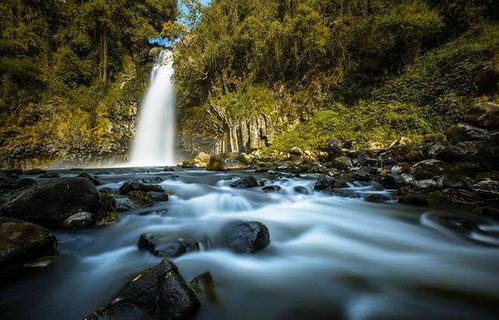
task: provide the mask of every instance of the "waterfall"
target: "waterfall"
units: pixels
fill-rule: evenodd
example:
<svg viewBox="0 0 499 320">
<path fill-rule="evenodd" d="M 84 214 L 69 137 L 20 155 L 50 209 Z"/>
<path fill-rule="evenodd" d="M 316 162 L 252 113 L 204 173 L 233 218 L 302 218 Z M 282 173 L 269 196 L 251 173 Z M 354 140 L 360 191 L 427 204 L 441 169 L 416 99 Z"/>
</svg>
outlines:
<svg viewBox="0 0 499 320">
<path fill-rule="evenodd" d="M 172 77 L 174 72 L 172 51 L 167 50 L 163 50 L 157 57 L 151 73 L 150 84 L 142 104 L 140 111 L 140 116 L 137 125 L 131 153 L 130 165 L 135 166 L 154 166 L 175 165 L 174 139 L 175 135 L 175 97 L 174 86 Z"/>
</svg>

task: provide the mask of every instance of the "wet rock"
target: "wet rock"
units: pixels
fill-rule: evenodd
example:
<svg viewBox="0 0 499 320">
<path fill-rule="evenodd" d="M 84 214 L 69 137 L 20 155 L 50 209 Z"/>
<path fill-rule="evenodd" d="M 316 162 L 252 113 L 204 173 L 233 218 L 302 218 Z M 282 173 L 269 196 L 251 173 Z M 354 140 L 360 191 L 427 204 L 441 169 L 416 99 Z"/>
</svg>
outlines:
<svg viewBox="0 0 499 320">
<path fill-rule="evenodd" d="M 401 187 L 404 182 L 400 176 L 393 174 L 387 174 L 385 175 L 380 175 L 378 179 L 378 181 L 384 188 L 391 189 L 397 189 Z"/>
<path fill-rule="evenodd" d="M 444 175 L 440 177 L 439 177 L 437 181 L 437 184 L 439 188 L 467 188 L 467 184 L 465 180 L 459 177 L 450 175 Z"/>
<path fill-rule="evenodd" d="M 53 255 L 57 247 L 57 243 L 55 235 L 50 231 L 40 226 L 27 222 L 14 219 L 4 218 L 0 218 L 0 276 L 21 266 L 33 260 L 46 256 Z"/>
<path fill-rule="evenodd" d="M 101 182 L 99 180 L 87 173 L 82 173 L 77 177 L 85 178 L 89 180 L 96 186 L 102 185 L 101 184 Z"/>
<path fill-rule="evenodd" d="M 58 178 L 61 176 L 56 172 L 46 172 L 46 173 L 39 176 L 39 178 Z"/>
<path fill-rule="evenodd" d="M 81 211 L 95 212 L 99 207 L 100 196 L 94 185 L 89 180 L 82 178 L 65 178 L 34 186 L 24 190 L 14 197 L 10 199 L 2 205 L 2 211 L 4 216 L 12 217 L 29 221 L 50 224 L 57 224 L 63 221 L 74 213 Z"/>
<path fill-rule="evenodd" d="M 326 149 L 327 157 L 328 160 L 333 160 L 344 155 L 343 151 L 342 150 L 342 143 L 338 140 L 331 140 L 329 141 L 328 141 Z"/>
<path fill-rule="evenodd" d="M 210 272 L 204 272 L 193 279 L 188 283 L 196 293 L 198 297 L 202 297 L 209 302 L 217 304 L 221 304 L 222 302 L 217 290 L 215 283 L 212 276 Z"/>
<path fill-rule="evenodd" d="M 242 177 L 235 181 L 230 184 L 231 187 L 234 188 L 250 188 L 257 187 L 260 185 L 255 177 L 250 175 L 251 176 L 246 176 Z"/>
<path fill-rule="evenodd" d="M 365 200 L 369 202 L 380 203 L 384 203 L 391 200 L 391 198 L 387 195 L 379 193 L 372 193 L 365 196 L 364 199 Z"/>
<path fill-rule="evenodd" d="M 308 190 L 306 190 L 308 189 L 302 186 L 295 186 L 293 189 L 294 192 L 298 194 L 302 194 L 306 195 L 309 194 Z"/>
<path fill-rule="evenodd" d="M 452 143 L 457 143 L 467 141 L 484 140 L 487 136 L 488 132 L 486 130 L 466 125 L 458 124 L 460 125 L 455 125 L 451 127 L 446 131 L 447 139 Z"/>
<path fill-rule="evenodd" d="M 99 206 L 99 212 L 102 213 L 114 212 L 117 211 L 117 204 L 115 196 L 113 190 L 110 188 L 103 188 L 99 190 L 100 197 Z"/>
<path fill-rule="evenodd" d="M 353 166 L 352 162 L 350 158 L 345 156 L 341 156 L 334 159 L 332 163 L 333 168 L 340 170 L 347 170 L 353 167 Z"/>
<path fill-rule="evenodd" d="M 163 188 L 161 186 L 147 183 L 146 184 L 143 180 L 137 179 L 129 181 L 128 181 L 123 184 L 120 188 L 119 190 L 121 195 L 127 195 L 129 192 L 134 191 L 139 191 L 146 192 L 151 191 L 160 192 L 164 192 Z"/>
<path fill-rule="evenodd" d="M 164 320 L 183 319 L 193 317 L 200 306 L 200 302 L 193 291 L 179 272 L 177 266 L 171 262 L 165 259 L 161 263 L 154 267 L 143 271 L 132 279 L 120 290 L 116 298 L 111 301 L 108 305 L 94 312 L 85 318 L 86 320 L 109 319 L 143 319 L 147 318 Z"/>
<path fill-rule="evenodd" d="M 138 248 L 147 250 L 154 255 L 159 257 L 172 258 L 177 257 L 189 252 L 199 251 L 200 247 L 198 241 L 185 237 L 173 237 L 167 234 L 159 234 L 145 233 L 140 236 L 138 244 Z"/>
<path fill-rule="evenodd" d="M 436 181 L 432 179 L 425 179 L 423 180 L 417 180 L 410 182 L 410 185 L 416 189 L 421 190 L 433 190 L 438 188 L 438 185 Z"/>
<path fill-rule="evenodd" d="M 168 201 L 169 199 L 169 194 L 166 192 L 160 192 L 150 191 L 146 193 L 146 194 L 155 201 Z"/>
<path fill-rule="evenodd" d="M 37 181 L 31 178 L 22 178 L 18 180 L 17 180 L 14 186 L 15 189 L 20 189 L 35 186 L 33 185 L 37 185 Z"/>
<path fill-rule="evenodd" d="M 34 168 L 29 170 L 28 170 L 24 172 L 24 174 L 29 175 L 39 175 L 44 174 L 48 171 L 42 169 Z"/>
<path fill-rule="evenodd" d="M 92 226 L 94 222 L 94 217 L 92 213 L 86 212 L 79 212 L 72 215 L 65 220 L 62 224 L 63 228 L 76 230 L 81 229 L 88 228 Z"/>
<path fill-rule="evenodd" d="M 422 193 L 409 193 L 403 195 L 399 197 L 399 203 L 416 206 L 419 206 L 426 207 L 430 205 L 429 197 L 428 194 Z"/>
<path fill-rule="evenodd" d="M 440 160 L 431 159 L 427 160 L 424 160 L 417 163 L 411 167 L 411 174 L 418 180 L 426 179 L 430 179 L 443 174 L 448 173 L 452 171 L 450 167 L 447 163 Z"/>
<path fill-rule="evenodd" d="M 479 153 L 482 146 L 482 142 L 472 141 L 467 141 L 465 142 L 461 142 L 454 144 L 443 146 L 443 145 L 438 148 L 434 149 L 433 153 L 433 157 L 437 159 L 451 162 L 465 160 L 472 160 L 476 159 L 480 157 Z"/>
<path fill-rule="evenodd" d="M 147 192 L 141 191 L 132 191 L 128 192 L 127 197 L 133 202 L 135 206 L 133 207 L 137 208 L 146 207 L 153 205 L 154 201 L 155 200 L 146 193 Z"/>
<path fill-rule="evenodd" d="M 484 102 L 479 104 L 478 104 L 469 110 L 465 116 L 465 120 L 481 127 L 492 129 L 499 129 L 499 105 L 495 103 L 491 102 Z"/>
<path fill-rule="evenodd" d="M 222 233 L 225 243 L 232 251 L 239 253 L 252 253 L 266 248 L 270 243 L 270 236 L 268 228 L 263 223 L 254 221 L 248 222 L 234 222 L 230 223 L 223 228 Z"/>
<path fill-rule="evenodd" d="M 116 200 L 116 210 L 120 212 L 136 209 L 138 208 L 134 202 L 130 199 L 126 197 L 118 197 L 114 200 Z"/>
<path fill-rule="evenodd" d="M 484 142 L 482 147 L 480 151 L 480 153 L 484 158 L 493 163 L 495 169 L 497 170 L 499 166 L 498 167 L 499 157 L 499 132 L 498 132 L 491 134 Z"/>
<path fill-rule="evenodd" d="M 281 187 L 277 185 L 268 185 L 270 186 L 265 186 L 261 189 L 266 193 L 276 192 L 281 190 Z"/>
<path fill-rule="evenodd" d="M 484 198 L 499 198 L 499 181 L 490 179 L 486 179 L 476 183 L 472 186 L 472 190 Z"/>
<path fill-rule="evenodd" d="M 362 181 L 368 181 L 372 180 L 373 176 L 376 174 L 376 170 L 370 167 L 360 167 L 355 173 L 355 177 L 354 175 L 355 180 Z"/>
<path fill-rule="evenodd" d="M 314 186 L 314 190 L 321 191 L 325 190 L 333 186 L 336 181 L 336 179 L 331 176 L 332 175 L 327 174 L 319 177 Z"/>
<path fill-rule="evenodd" d="M 393 174 L 399 174 L 406 173 L 410 171 L 410 165 L 406 163 L 402 163 L 402 164 L 395 165 L 390 168 L 390 172 Z"/>
</svg>

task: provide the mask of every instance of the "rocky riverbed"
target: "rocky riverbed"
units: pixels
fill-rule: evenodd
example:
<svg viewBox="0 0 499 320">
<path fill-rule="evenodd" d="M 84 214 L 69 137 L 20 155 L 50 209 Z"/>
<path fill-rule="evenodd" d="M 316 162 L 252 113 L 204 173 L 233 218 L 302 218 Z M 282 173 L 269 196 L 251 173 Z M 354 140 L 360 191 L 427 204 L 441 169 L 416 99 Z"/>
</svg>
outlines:
<svg viewBox="0 0 499 320">
<path fill-rule="evenodd" d="M 442 207 L 440 203 L 420 202 L 430 207 L 407 206 L 402 187 L 391 185 L 401 173 L 378 173 L 382 168 L 360 169 L 328 169 L 327 173 L 296 173 L 292 167 L 275 170 L 262 168 L 237 171 L 215 171 L 179 168 L 134 168 L 48 171 L 40 170 L 5 172 L 2 179 L 2 217 L 0 221 L 0 247 L 2 286 L 0 293 L 0 313 L 4 319 L 144 319 L 168 319 L 185 318 L 208 319 L 299 319 L 308 318 L 371 319 L 375 318 L 418 319 L 431 317 L 438 319 L 494 319 L 498 303 L 496 272 L 499 265 L 499 223 L 492 211 Z M 411 166 L 408 174 L 418 175 L 422 160 Z M 479 193 L 467 185 L 452 189 Z"/>
</svg>

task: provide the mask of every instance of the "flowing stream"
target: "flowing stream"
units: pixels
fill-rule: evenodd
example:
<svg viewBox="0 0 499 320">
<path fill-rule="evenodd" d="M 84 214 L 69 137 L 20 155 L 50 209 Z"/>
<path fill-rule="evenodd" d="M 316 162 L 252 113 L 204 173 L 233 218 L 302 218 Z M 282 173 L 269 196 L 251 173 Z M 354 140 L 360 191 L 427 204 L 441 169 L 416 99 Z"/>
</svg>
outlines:
<svg viewBox="0 0 499 320">
<path fill-rule="evenodd" d="M 140 114 L 133 143 L 129 165 L 138 167 L 149 166 L 172 165 L 175 163 L 174 139 L 175 135 L 175 93 L 172 77 L 174 73 L 172 52 L 168 50 L 163 50 L 157 57 L 151 73 L 150 85 L 148 89 L 141 107 Z"/>
<path fill-rule="evenodd" d="M 143 232 L 164 232 L 196 238 L 202 243 L 202 251 L 185 254 L 173 260 L 188 281 L 204 271 L 211 271 L 222 301 L 221 305 L 204 303 L 196 319 L 497 319 L 499 308 L 499 253 L 497 237 L 478 237 L 472 234 L 459 234 L 438 223 L 439 219 L 461 213 L 404 206 L 395 203 L 377 204 L 358 199 L 336 197 L 312 191 L 316 176 L 308 175 L 297 177 L 285 174 L 260 176 L 269 185 L 279 185 L 283 189 L 274 193 L 265 193 L 260 188 L 234 189 L 228 186 L 237 176 L 248 173 L 224 173 L 178 169 L 174 172 L 166 172 L 159 169 L 120 169 L 88 171 L 105 183 L 101 186 L 116 189 L 125 181 L 132 178 L 161 177 L 160 185 L 172 195 L 170 201 L 157 203 L 154 207 L 122 213 L 120 222 L 107 228 L 71 232 L 57 231 L 60 253 L 49 267 L 34 269 L 21 279 L 5 286 L 0 291 L 0 313 L 4 319 L 79 319 L 112 299 L 122 285 L 136 273 L 159 263 L 161 259 L 137 248 L 137 241 Z M 240 255 L 223 248 L 213 248 L 210 244 L 224 224 L 235 219 L 261 221 L 268 226 L 271 236 L 271 245 L 263 251 L 247 255 Z M 475 223 L 484 231 L 482 235 L 496 235 L 499 230 L 497 221 L 477 217 Z M 355 185 L 350 188 L 361 194 L 378 192 L 368 185 Z M 297 194 L 295 186 L 305 187 L 309 194 Z M 82 171 L 63 171 L 62 176 L 74 176 Z"/>
</svg>

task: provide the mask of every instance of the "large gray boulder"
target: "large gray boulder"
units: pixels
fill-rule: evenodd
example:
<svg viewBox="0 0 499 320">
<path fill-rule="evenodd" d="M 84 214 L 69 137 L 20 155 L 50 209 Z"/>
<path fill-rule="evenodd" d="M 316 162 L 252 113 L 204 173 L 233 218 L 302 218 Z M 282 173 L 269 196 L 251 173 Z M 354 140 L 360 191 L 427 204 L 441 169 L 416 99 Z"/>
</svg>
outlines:
<svg viewBox="0 0 499 320">
<path fill-rule="evenodd" d="M 95 311 L 90 315 L 85 318 L 85 320 L 109 319 L 154 319 L 165 320 L 184 319 L 193 317 L 200 306 L 200 302 L 193 291 L 179 272 L 177 266 L 168 260 L 165 259 L 159 264 L 152 268 L 144 270 L 122 287 L 116 298 L 111 301 L 108 305 Z"/>
<path fill-rule="evenodd" d="M 58 224 L 74 214 L 81 211 L 94 212 L 99 209 L 99 204 L 100 196 L 92 182 L 85 178 L 64 178 L 34 186 L 23 191 L 7 201 L 2 205 L 2 215 L 15 218 L 43 224 Z"/>
</svg>

